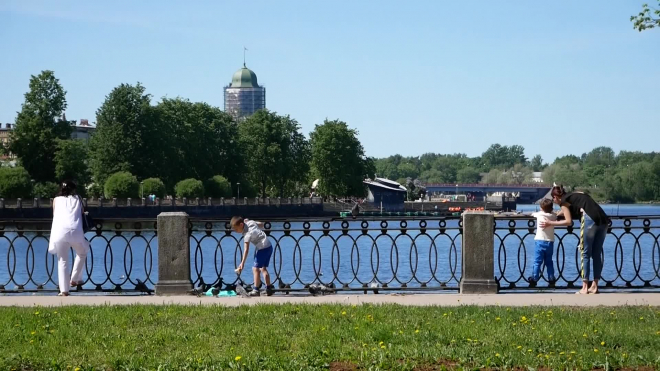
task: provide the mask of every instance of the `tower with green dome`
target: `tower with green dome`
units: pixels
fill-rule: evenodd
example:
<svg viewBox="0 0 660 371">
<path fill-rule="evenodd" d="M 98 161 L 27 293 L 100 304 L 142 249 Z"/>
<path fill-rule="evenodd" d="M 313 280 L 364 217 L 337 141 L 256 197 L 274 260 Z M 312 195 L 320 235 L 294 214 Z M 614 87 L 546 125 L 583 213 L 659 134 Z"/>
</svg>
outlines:
<svg viewBox="0 0 660 371">
<path fill-rule="evenodd" d="M 265 108 L 265 98 L 266 94 L 265 87 L 258 85 L 256 74 L 252 70 L 248 69 L 244 63 L 243 67 L 234 73 L 231 83 L 224 88 L 224 110 L 235 118 L 237 122 L 251 115 L 257 111 Z"/>
</svg>

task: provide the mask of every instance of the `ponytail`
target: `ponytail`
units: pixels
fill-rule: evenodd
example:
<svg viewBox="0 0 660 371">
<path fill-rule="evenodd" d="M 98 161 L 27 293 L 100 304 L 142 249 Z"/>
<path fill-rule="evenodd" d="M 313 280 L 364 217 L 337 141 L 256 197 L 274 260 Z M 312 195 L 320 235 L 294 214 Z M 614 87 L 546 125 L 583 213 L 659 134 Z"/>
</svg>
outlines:
<svg viewBox="0 0 660 371">
<path fill-rule="evenodd" d="M 551 194 L 554 197 L 559 197 L 559 198 L 563 197 L 566 193 L 566 192 L 563 186 L 561 185 L 554 185 L 552 189 Z"/>
</svg>

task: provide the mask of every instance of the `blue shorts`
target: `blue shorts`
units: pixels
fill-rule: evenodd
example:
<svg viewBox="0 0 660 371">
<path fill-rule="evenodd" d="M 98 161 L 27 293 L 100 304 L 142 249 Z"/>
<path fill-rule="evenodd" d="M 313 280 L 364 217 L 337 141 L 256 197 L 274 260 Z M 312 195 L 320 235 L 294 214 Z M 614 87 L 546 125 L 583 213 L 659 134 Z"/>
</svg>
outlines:
<svg viewBox="0 0 660 371">
<path fill-rule="evenodd" d="M 273 246 L 268 247 L 260 250 L 255 250 L 254 257 L 254 262 L 253 267 L 258 268 L 267 268 L 269 265 L 270 259 L 272 255 L 273 251 Z"/>
</svg>

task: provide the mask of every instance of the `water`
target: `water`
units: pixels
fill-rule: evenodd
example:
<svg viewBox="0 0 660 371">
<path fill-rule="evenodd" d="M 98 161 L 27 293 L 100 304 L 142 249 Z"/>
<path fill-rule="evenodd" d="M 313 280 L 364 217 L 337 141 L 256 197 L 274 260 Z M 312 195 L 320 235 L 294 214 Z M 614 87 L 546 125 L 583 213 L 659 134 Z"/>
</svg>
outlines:
<svg viewBox="0 0 660 371">
<path fill-rule="evenodd" d="M 317 280 L 358 288 L 375 282 L 398 288 L 404 283 L 409 287 L 419 287 L 422 282 L 431 287 L 457 287 L 461 270 L 461 240 L 457 220 L 448 220 L 442 231 L 437 220 L 429 221 L 425 231 L 420 231 L 420 221 L 408 221 L 404 235 L 400 221 L 389 220 L 387 234 L 380 233 L 380 221 L 369 221 L 366 233 L 362 233 L 360 221 L 350 221 L 348 231 L 343 234 L 341 222 L 332 222 L 326 235 L 323 223 L 311 223 L 307 232 L 302 223 L 292 223 L 289 232 L 285 233 L 282 222 L 271 225 L 271 241 L 275 247 L 270 270 L 272 277 L 279 276 L 283 283 L 298 289 Z M 157 263 L 158 243 L 153 231 L 125 231 L 120 234 L 110 232 L 86 234 L 93 248 L 87 259 L 87 269 L 92 278 L 83 287 L 91 291 L 99 285 L 104 289 L 114 289 L 118 284 L 123 289 L 132 289 L 139 278 L 151 288 L 158 278 Z M 659 286 L 660 256 L 660 219 L 651 219 L 651 228 L 645 233 L 642 219 L 632 221 L 630 232 L 624 231 L 624 220 L 615 220 L 604 246 L 603 279 L 613 281 L 615 286 L 624 286 L 627 281 L 638 287 L 649 281 L 652 285 Z M 32 290 L 42 283 L 45 289 L 56 290 L 57 266 L 56 258 L 47 253 L 47 237 L 27 231 L 21 236 L 14 232 L 6 232 L 0 238 L 0 283 L 10 290 L 21 284 Z M 215 223 L 212 234 L 207 234 L 203 224 L 196 224 L 191 240 L 191 271 L 195 281 L 201 275 L 205 282 L 211 283 L 222 277 L 226 283 L 238 279 L 233 270 L 240 261 L 239 235 L 224 232 L 224 223 Z M 495 252 L 495 274 L 504 286 L 514 282 L 518 287 L 527 285 L 521 278 L 530 276 L 534 244 L 534 229 L 530 233 L 527 220 L 516 220 L 514 233 L 510 233 L 508 220 L 497 221 Z M 555 232 L 564 239 L 555 241 L 556 275 L 564 274 L 558 285 L 562 286 L 578 280 L 578 229 L 565 236 L 565 229 Z M 660 205 L 603 205 L 604 210 L 611 216 L 654 215 L 660 217 Z M 520 205 L 519 211 L 530 212 L 538 209 L 537 205 Z M 246 268 L 240 278 L 246 282 L 252 282 L 251 271 Z M 248 256 L 247 264 L 251 266 L 253 256 Z M 11 270 L 14 280 L 10 279 Z"/>
</svg>

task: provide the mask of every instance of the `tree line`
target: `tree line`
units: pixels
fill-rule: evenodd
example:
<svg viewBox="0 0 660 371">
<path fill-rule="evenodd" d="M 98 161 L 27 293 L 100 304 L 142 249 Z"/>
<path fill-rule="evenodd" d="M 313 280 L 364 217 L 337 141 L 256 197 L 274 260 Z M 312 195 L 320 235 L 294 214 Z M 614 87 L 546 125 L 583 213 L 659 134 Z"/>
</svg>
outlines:
<svg viewBox="0 0 660 371">
<path fill-rule="evenodd" d="M 89 143 L 71 138 L 72 122 L 65 120 L 66 93 L 52 71 L 44 71 L 37 76 L 33 76 L 21 110 L 18 114 L 8 147 L 2 150 L 15 154 L 18 159 L 18 167 L 0 169 L 0 196 L 7 198 L 28 197 L 52 197 L 57 190 L 57 183 L 64 179 L 72 179 L 82 186 L 78 189 L 85 195 L 123 198 L 154 194 L 158 196 L 173 195 L 180 197 L 232 197 L 273 197 L 310 196 L 310 186 L 314 179 L 320 179 L 318 190 L 321 194 L 339 196 L 364 196 L 363 180 L 374 173 L 373 160 L 366 156 L 356 131 L 340 120 L 326 120 L 316 126 L 307 139 L 296 119 L 263 109 L 239 123 L 218 107 L 181 98 L 165 98 L 155 103 L 142 84 L 121 84 L 110 92 L 96 112 L 96 130 Z"/>
<path fill-rule="evenodd" d="M 609 147 L 599 147 L 580 156 L 568 155 L 557 158 L 550 164 L 544 163 L 541 155 L 536 155 L 531 160 L 524 156 L 524 148 L 518 145 L 508 146 L 493 144 L 481 156 L 469 157 L 464 154 L 449 155 L 428 153 L 421 156 L 407 157 L 396 155 L 376 160 L 376 171 L 379 176 L 395 179 L 400 183 L 406 185 L 416 184 L 443 183 L 525 184 L 531 184 L 538 181 L 534 176 L 534 172 L 541 173 L 540 179 L 546 184 L 562 184 L 571 189 L 585 191 L 600 201 L 621 202 L 642 202 L 660 200 L 660 153 L 655 152 L 645 153 L 641 152 L 621 151 L 617 154 Z"/>
<path fill-rule="evenodd" d="M 316 193 L 326 196 L 361 197 L 365 195 L 364 179 L 375 175 L 398 181 L 409 189 L 416 198 L 427 183 L 479 183 L 522 184 L 536 182 L 533 172 L 541 172 L 544 184 L 560 183 L 570 188 L 585 190 L 601 201 L 623 202 L 660 200 L 660 153 L 649 153 L 622 151 L 617 154 L 609 147 L 599 147 L 581 156 L 566 155 L 547 165 L 539 154 L 528 160 L 523 146 L 493 144 L 479 156 L 469 157 L 465 154 L 441 154 L 431 153 L 409 157 L 398 155 L 377 159 L 367 157 L 356 130 L 339 120 L 324 120 L 306 137 L 296 119 L 263 109 L 239 123 L 218 107 L 181 98 L 164 98 L 155 103 L 142 84 L 121 84 L 110 92 L 96 112 L 96 131 L 89 142 L 71 139 L 72 122 L 65 120 L 66 93 L 51 70 L 32 77 L 8 147 L 2 150 L 18 155 L 18 167 L 0 167 L 0 198 L 53 197 L 62 179 L 76 180 L 83 195 L 125 198 L 146 195 L 188 197 L 237 197 L 295 197 L 309 195 L 312 180 L 320 179 Z"/>
</svg>

